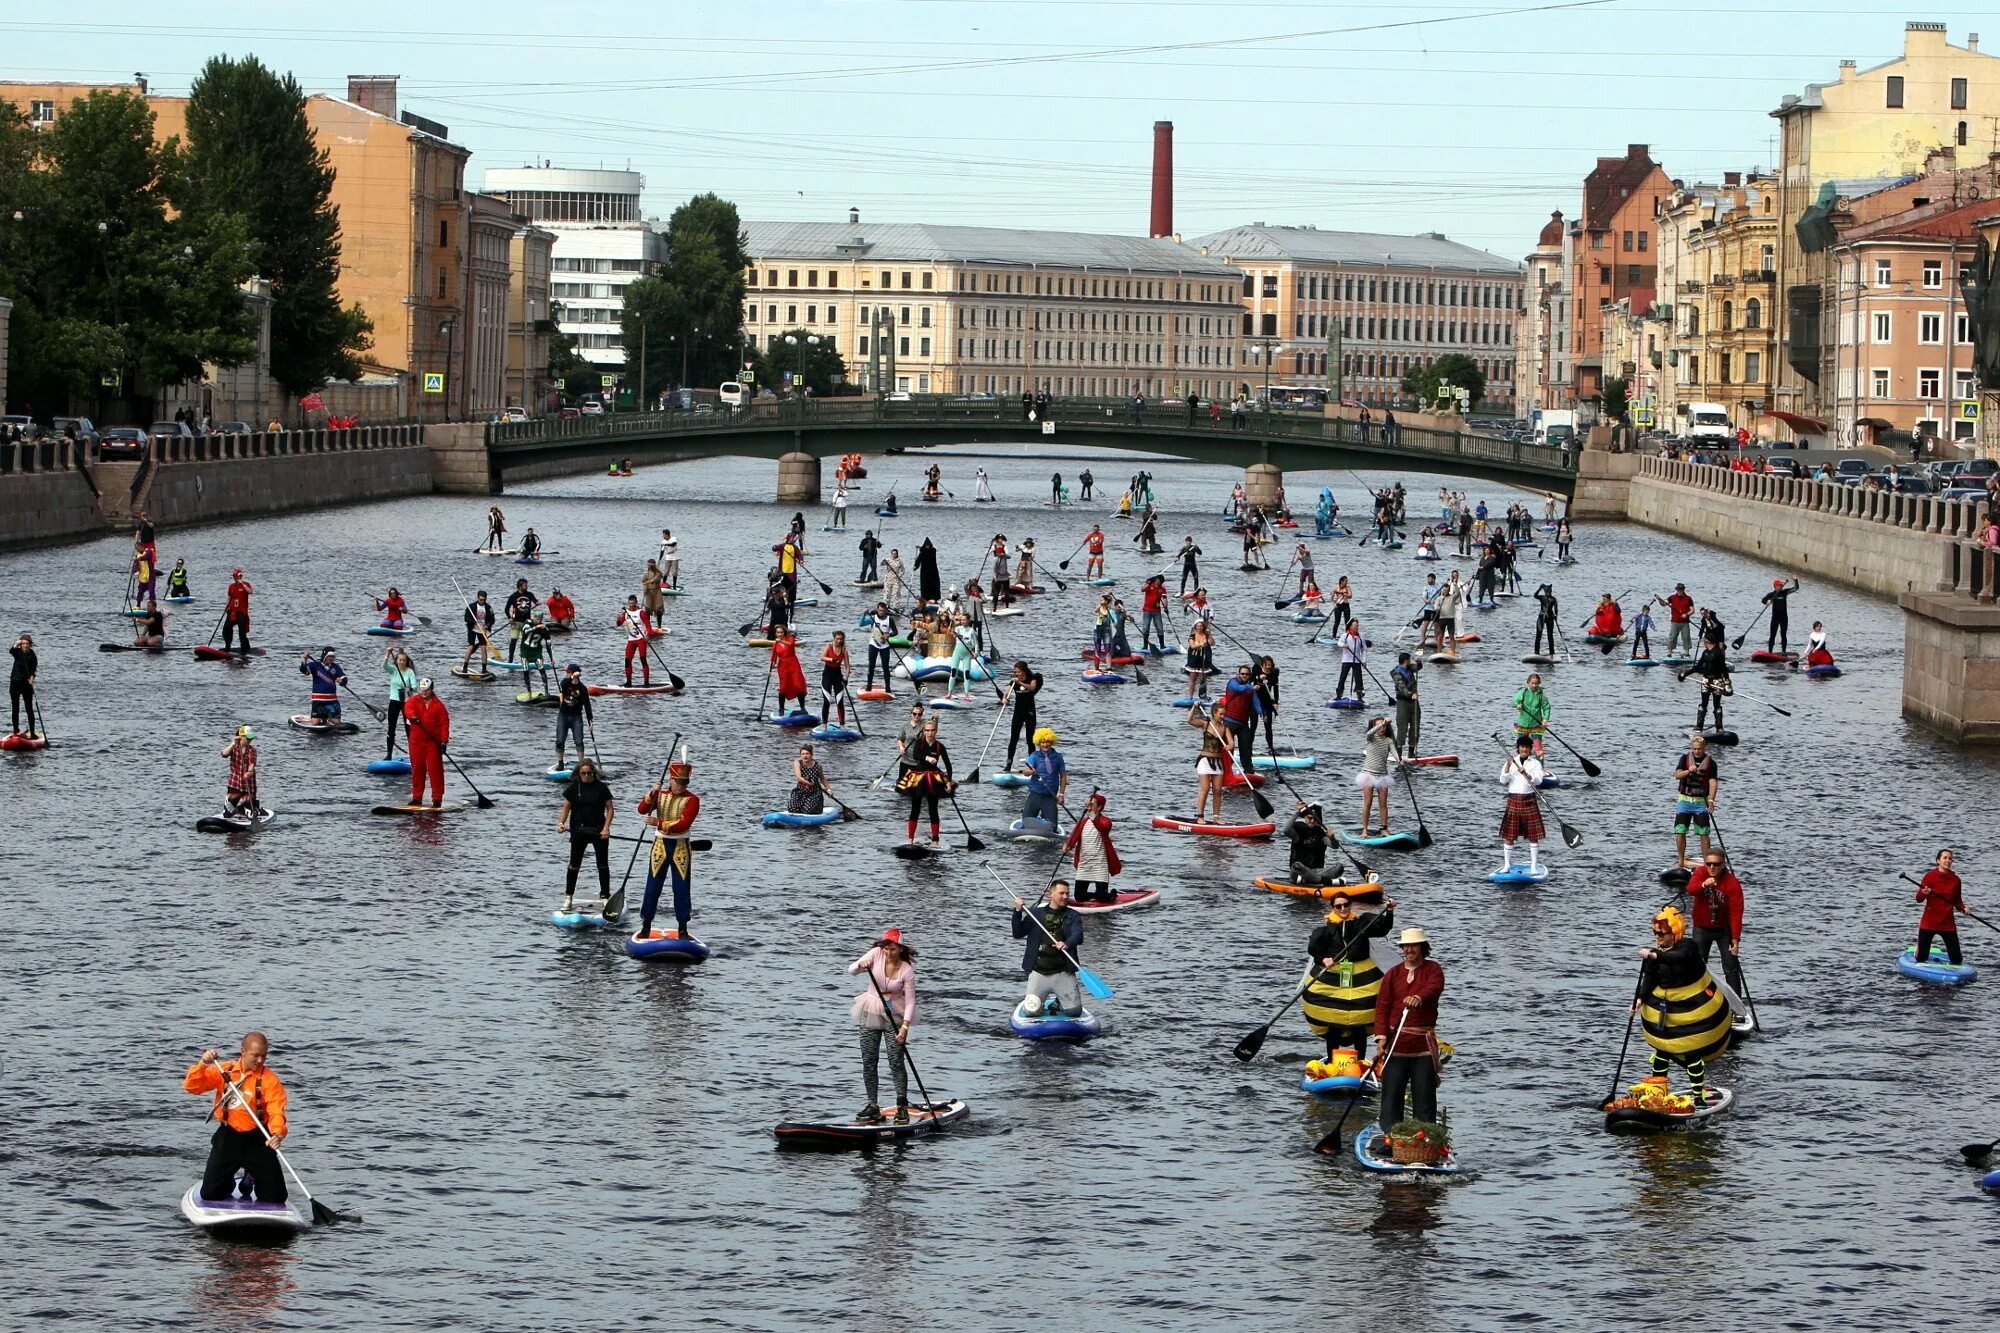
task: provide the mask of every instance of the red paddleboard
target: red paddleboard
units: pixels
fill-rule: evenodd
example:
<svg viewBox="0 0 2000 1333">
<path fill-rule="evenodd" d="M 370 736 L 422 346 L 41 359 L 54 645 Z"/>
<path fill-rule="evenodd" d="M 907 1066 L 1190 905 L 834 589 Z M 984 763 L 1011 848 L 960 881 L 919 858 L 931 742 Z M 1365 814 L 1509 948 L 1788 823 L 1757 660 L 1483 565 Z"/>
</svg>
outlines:
<svg viewBox="0 0 2000 1333">
<path fill-rule="evenodd" d="M 1477 643 L 1482 642 L 1481 635 L 1475 632 L 1455 635 L 1456 642 L 1461 643 Z"/>
<path fill-rule="evenodd" d="M 1458 767 L 1460 763 L 1460 757 L 1455 754 L 1446 754 L 1408 758 L 1405 762 L 1412 765 L 1425 766 Z"/>
<path fill-rule="evenodd" d="M 855 696 L 858 700 L 867 701 L 888 701 L 893 699 L 894 695 L 886 689 L 870 689 L 857 692 Z"/>
<path fill-rule="evenodd" d="M 46 738 L 17 732 L 0 737 L 0 750 L 13 751 L 28 751 L 45 749 L 47 745 Z"/>
<path fill-rule="evenodd" d="M 1117 655 L 1106 653 L 1103 660 L 1108 664 L 1121 666 L 1126 665 L 1140 664 L 1147 660 L 1145 656 L 1137 654 Z M 1097 655 L 1090 650 L 1086 649 L 1080 652 L 1080 658 L 1087 660 L 1095 660 Z"/>
<path fill-rule="evenodd" d="M 1070 905 L 1082 915 L 1104 914 L 1146 907 L 1157 904 L 1160 898 L 1160 890 L 1152 888 L 1134 890 L 1120 890 L 1116 892 L 1115 901 L 1110 903 L 1099 901 L 1083 902 L 1072 899 Z"/>
<path fill-rule="evenodd" d="M 1759 663 L 1789 663 L 1797 660 L 1797 654 L 1788 652 L 1775 652 L 1767 650 L 1757 650 L 1750 653 L 1750 660 Z"/>
<path fill-rule="evenodd" d="M 1164 816 L 1154 816 L 1150 822 L 1154 828 L 1184 833 L 1211 836 L 1245 838 L 1261 838 L 1271 836 L 1276 830 L 1276 824 L 1269 822 L 1250 824 L 1205 824 L 1183 818 Z"/>
<path fill-rule="evenodd" d="M 1240 788 L 1245 786 L 1260 787 L 1266 785 L 1267 779 L 1263 774 L 1251 774 L 1247 776 L 1239 771 L 1230 777 L 1224 786 L 1228 789 Z"/>
<path fill-rule="evenodd" d="M 265 650 L 261 648 L 253 648 L 245 652 L 233 649 L 225 649 L 209 645 L 196 645 L 193 650 L 193 655 L 199 660 L 237 660 L 246 656 L 261 657 L 265 655 Z"/>
<path fill-rule="evenodd" d="M 643 685 L 591 684 L 586 687 L 590 696 L 617 695 L 625 695 L 670 694 L 678 692 L 669 684 Z"/>
</svg>

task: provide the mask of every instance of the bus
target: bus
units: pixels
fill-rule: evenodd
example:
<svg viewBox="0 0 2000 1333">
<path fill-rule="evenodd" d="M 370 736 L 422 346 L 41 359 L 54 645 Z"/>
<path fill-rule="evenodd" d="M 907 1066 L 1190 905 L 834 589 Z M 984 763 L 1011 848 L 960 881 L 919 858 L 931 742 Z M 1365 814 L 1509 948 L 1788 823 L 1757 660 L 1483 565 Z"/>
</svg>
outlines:
<svg viewBox="0 0 2000 1333">
<path fill-rule="evenodd" d="M 1322 412 L 1328 403 L 1328 390 L 1322 386 L 1284 385 L 1271 385 L 1267 391 L 1267 399 L 1270 409 Z"/>
<path fill-rule="evenodd" d="M 721 384 L 719 390 L 719 400 L 724 407 L 734 409 L 741 408 L 747 400 L 745 385 L 736 381 L 728 381 Z"/>
</svg>

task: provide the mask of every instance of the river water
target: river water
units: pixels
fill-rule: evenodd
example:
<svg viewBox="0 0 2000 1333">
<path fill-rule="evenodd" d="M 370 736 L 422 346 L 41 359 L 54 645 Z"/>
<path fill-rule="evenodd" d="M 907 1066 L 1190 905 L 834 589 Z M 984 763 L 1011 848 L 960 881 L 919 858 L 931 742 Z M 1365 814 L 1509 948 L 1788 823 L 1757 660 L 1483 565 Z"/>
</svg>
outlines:
<svg viewBox="0 0 2000 1333">
<path fill-rule="evenodd" d="M 1627 1141 L 1600 1128 L 1636 964 L 1670 847 L 1671 770 L 1694 687 L 1594 656 L 1547 671 L 1561 731 L 1607 772 L 1553 795 L 1586 840 L 1539 890 L 1508 895 L 1487 884 L 1501 804 L 1493 730 L 1510 723 L 1532 606 L 1470 615 L 1487 642 L 1426 677 L 1426 746 L 1467 760 L 1415 779 L 1434 847 L 1373 858 L 1448 970 L 1443 1029 L 1460 1050 L 1443 1087 L 1467 1175 L 1447 1184 L 1380 1179 L 1310 1151 L 1339 1113 L 1298 1093 L 1299 1064 L 1317 1044 L 1294 1012 L 1250 1065 L 1229 1050 L 1277 1007 L 1300 970 L 1314 909 L 1247 886 L 1282 864 L 1281 848 L 1158 834 L 1146 817 L 1192 804 L 1192 733 L 1177 727 L 1178 671 L 1112 691 L 1075 681 L 1091 599 L 1054 592 L 1000 627 L 1003 647 L 1049 673 L 1043 706 L 1081 781 L 1106 787 L 1129 883 L 1162 887 L 1161 907 L 1089 923 L 1084 958 L 1117 987 L 1106 1036 L 1082 1048 L 1039 1048 L 1007 1034 L 1021 953 L 983 859 L 1012 884 L 1040 884 L 1050 854 L 998 838 L 1019 798 L 968 787 L 961 805 L 991 852 L 912 866 L 887 855 L 900 814 L 869 782 L 894 750 L 882 735 L 827 755 L 833 786 L 868 818 L 813 832 L 763 831 L 757 816 L 782 805 L 793 741 L 752 717 L 766 667 L 736 640 L 783 522 L 769 461 L 739 458 L 524 485 L 503 499 L 514 532 L 531 523 L 560 554 L 531 579 L 572 593 L 586 628 L 558 651 L 609 679 L 621 644 L 609 621 L 665 525 L 681 536 L 689 595 L 671 605 L 669 651 L 687 696 L 598 700 L 598 732 L 625 815 L 677 732 L 689 736 L 712 854 L 698 859 L 696 926 L 716 955 L 693 971 L 633 963 L 614 932 L 565 933 L 545 923 L 561 879 L 548 714 L 443 672 L 457 650 L 453 582 L 500 593 L 517 567 L 475 555 L 485 501 L 438 496 L 161 534 L 163 558 L 186 557 L 201 599 L 174 623 L 175 640 L 202 640 L 232 564 L 250 571 L 263 659 L 244 667 L 107 654 L 128 548 L 114 540 L 0 558 L 8 627 L 36 631 L 53 749 L 3 764 L 11 909 L 0 950 L 7 999 L 0 1326 L 244 1328 L 994 1328 L 1603 1327 L 1720 1318 L 1737 1327 L 1992 1327 L 1993 1212 L 1954 1146 L 2000 1134 L 1988 1065 L 1996 986 L 1924 991 L 1892 971 L 1916 915 L 1898 872 L 1957 842 L 1972 907 L 1991 906 L 1993 761 L 1958 753 L 1899 718 L 1900 616 L 1882 602 L 1813 582 L 1793 601 L 1796 632 L 1826 620 L 1846 675 L 1821 682 L 1744 667 L 1719 812 L 1750 896 L 1746 967 L 1769 1034 L 1713 1066 L 1740 1101 L 1709 1133 Z M 454 752 L 497 805 L 427 825 L 369 818 L 399 786 L 363 773 L 382 735 L 318 739 L 283 725 L 305 703 L 296 650 L 331 641 L 366 694 L 380 696 L 367 595 L 393 582 L 440 626 L 406 642 L 454 710 Z M 291 1156 L 318 1195 L 365 1218 L 271 1251 L 204 1240 L 176 1212 L 205 1155 L 204 1103 L 178 1090 L 186 1064 L 261 1027 L 293 1094 Z M 949 1134 L 867 1156 L 780 1154 L 769 1133 L 777 1120 L 851 1115 L 861 1098 L 843 967 L 891 924 L 921 949 L 918 1065 L 931 1094 L 968 1097 L 974 1116 Z M 1351 823 L 1360 718 L 1324 709 L 1334 658 L 1270 605 L 1281 575 L 1241 575 L 1219 516 L 1230 472 L 1154 462 L 1167 547 L 1196 535 L 1224 625 L 1287 667 L 1280 741 L 1322 756 L 1301 786 Z M 884 537 L 906 555 L 928 534 L 962 580 L 994 531 L 1033 536 L 1050 563 L 1079 541 L 1090 514 L 1045 509 L 1050 461 L 988 457 L 1002 503 L 973 507 L 970 458 L 945 462 L 955 501 L 915 504 L 919 461 L 875 458 L 855 516 L 898 479 L 905 509 Z M 1775 571 L 1653 531 L 1592 526 L 1557 583 L 1571 625 L 1601 592 L 1685 582 L 1737 632 Z M 1314 547 L 1324 578 L 1346 571 L 1381 652 L 1430 565 L 1338 540 Z M 242 842 L 191 831 L 220 798 L 229 730 L 256 723 L 274 826 Z M 812 645 L 859 610 L 852 537 L 818 532 L 811 563 L 837 592 L 804 622 Z M 945 722 L 961 770 L 980 752 L 991 708 Z M 1350 513 L 1364 505 L 1355 476 L 1291 475 L 1295 500 L 1331 484 Z M 1106 520 L 1123 592 L 1137 597 L 1128 526 Z M 863 706 L 871 729 L 892 733 L 903 702 Z M 1440 480 L 1411 473 L 1414 515 Z M 1094 470 L 1121 479 L 1138 464 L 1105 454 Z M 1515 493 L 1468 483 L 1498 509 Z M 1971 957 L 1997 953 L 1975 924 Z"/>
</svg>

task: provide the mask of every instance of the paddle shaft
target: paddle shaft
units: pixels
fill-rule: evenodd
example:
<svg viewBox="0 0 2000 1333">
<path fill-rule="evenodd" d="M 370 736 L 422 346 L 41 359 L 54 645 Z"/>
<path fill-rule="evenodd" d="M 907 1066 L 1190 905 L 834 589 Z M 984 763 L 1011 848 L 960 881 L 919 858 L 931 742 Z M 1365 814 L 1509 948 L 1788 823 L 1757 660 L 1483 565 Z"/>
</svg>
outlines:
<svg viewBox="0 0 2000 1333">
<path fill-rule="evenodd" d="M 207 1118 L 227 1120 L 224 1114 L 231 1100 L 250 1117 L 285 1172 L 290 1175 L 307 1201 L 309 1210 L 316 1221 L 320 1220 L 320 1213 L 324 1210 L 329 1220 L 338 1220 L 339 1214 L 316 1201 L 305 1183 L 273 1140 L 270 1132 L 247 1099 L 242 1095 L 239 1081 L 229 1080 L 224 1074 L 228 1092 L 211 1110 Z"/>
<path fill-rule="evenodd" d="M 668 758 L 663 765 L 659 778 L 652 787 L 657 788 L 664 786 L 671 766 L 673 754 L 681 739 L 682 733 L 677 732 L 667 751 Z M 634 851 L 628 859 L 628 865 L 620 886 L 619 893 L 624 894 L 628 885 L 638 854 L 638 846 L 644 844 L 647 840 L 643 838 L 636 838 Z"/>
<path fill-rule="evenodd" d="M 1639 977 L 1636 982 L 1631 1005 L 1628 1010 L 1628 1021 L 1611 1085 L 1602 1105 L 1607 1106 L 1615 1099 L 1622 1076 L 1623 1065 L 1629 1050 L 1633 1026 L 1637 1018 L 1638 1005 L 1643 993 L 1647 968 L 1642 964 Z"/>
<path fill-rule="evenodd" d="M 1315 1145 L 1315 1153 L 1325 1155 L 1330 1150 L 1336 1154 L 1340 1149 L 1342 1132 L 1349 1116 L 1362 1097 L 1358 1095 L 1349 1100 L 1336 1124 L 1335 1128 Z M 1370 1064 L 1371 1071 L 1375 1072 L 1379 1087 L 1381 1067 L 1385 1065 L 1385 1054 L 1397 1045 L 1411 1011 L 1406 1007 L 1400 1017 L 1394 1034 L 1388 1046 L 1378 1049 L 1376 1060 Z"/>
<path fill-rule="evenodd" d="M 1963 907 L 1953 909 L 1999 932 L 2000 926 L 1996 926 L 1992 923 Z M 1906 873 L 1899 871 L 1899 877 L 1921 888 L 1926 888 L 1923 884 Z"/>
</svg>

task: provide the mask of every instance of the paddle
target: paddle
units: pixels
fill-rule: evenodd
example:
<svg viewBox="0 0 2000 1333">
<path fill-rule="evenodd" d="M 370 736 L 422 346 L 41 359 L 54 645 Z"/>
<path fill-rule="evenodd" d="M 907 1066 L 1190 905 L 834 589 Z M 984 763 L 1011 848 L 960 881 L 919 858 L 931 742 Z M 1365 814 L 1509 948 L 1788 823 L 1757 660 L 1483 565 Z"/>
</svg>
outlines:
<svg viewBox="0 0 2000 1333">
<path fill-rule="evenodd" d="M 1734 697 L 1761 704 L 1771 709 L 1779 715 L 1789 718 L 1793 716 L 1792 712 L 1769 701 L 1755 696 L 1743 695 L 1740 690 L 1735 689 L 1732 680 L 1730 694 Z"/>
<path fill-rule="evenodd" d="M 387 715 L 384 710 L 376 706 L 361 696 L 343 680 L 340 687 L 359 702 L 375 721 L 380 722 L 386 720 Z"/>
<path fill-rule="evenodd" d="M 1070 953 L 1069 947 L 1050 933 L 1037 914 L 1029 909 L 1021 897 L 1007 886 L 991 868 L 990 863 L 981 860 L 980 864 L 1002 889 L 1018 911 L 1035 926 L 1075 967 L 1078 980 L 1083 989 L 1093 997 L 1102 1000 L 1115 996 L 1115 990 L 1097 973 L 1084 965 Z"/>
<path fill-rule="evenodd" d="M 1349 1115 L 1362 1098 L 1357 1096 L 1348 1101 L 1332 1131 L 1314 1144 L 1315 1155 L 1338 1155 L 1342 1150 L 1341 1135 Z M 1398 1043 L 1411 1011 L 1407 1006 L 1399 1018 L 1395 1033 L 1387 1047 L 1379 1047 L 1375 1064 L 1382 1065 L 1387 1051 L 1392 1050 Z"/>
<path fill-rule="evenodd" d="M 1996 926 L 1992 923 L 1963 907 L 1958 907 L 1953 910 L 2000 932 L 2000 926 Z M 1926 886 L 1906 873 L 1899 872 L 1899 878 L 1911 883 L 1921 888 Z"/>
<path fill-rule="evenodd" d="M 676 694 L 685 689 L 687 683 L 669 669 L 663 654 L 657 648 L 650 635 L 645 644 L 647 653 L 651 660 L 661 667 L 667 676 L 671 688 Z"/>
<path fill-rule="evenodd" d="M 753 714 L 751 720 L 760 720 L 765 717 L 764 708 L 768 699 L 769 691 L 775 672 L 775 654 L 772 654 L 767 669 L 767 675 L 757 708 Z"/>
<path fill-rule="evenodd" d="M 362 1220 L 357 1214 L 342 1214 L 313 1196 L 306 1184 L 276 1145 L 272 1143 L 271 1150 L 285 1172 L 289 1174 L 307 1200 L 311 1217 L 316 1225 L 330 1225 L 342 1222 L 358 1222 Z M 242 1092 L 239 1080 L 228 1080 L 225 1073 L 228 1094 L 211 1111 L 208 1118 L 215 1119 L 233 1102 L 251 1118 L 258 1131 L 267 1139 L 271 1137 L 270 1132 Z M 205 1055 L 202 1063 L 209 1063 Z"/>
<path fill-rule="evenodd" d="M 1409 771 L 1410 766 L 1399 752 L 1395 757 L 1397 769 L 1402 777 L 1418 823 L 1418 849 L 1426 849 L 1433 845 L 1434 840 L 1425 823 Z M 1364 671 L 1380 692 L 1393 698 L 1393 692 L 1386 689 L 1370 667 L 1363 661 L 1362 666 Z"/>
<path fill-rule="evenodd" d="M 38 690 L 32 699 L 30 721 L 31 727 L 44 743 L 44 748 L 49 748 L 52 744 L 47 732 L 45 711 L 42 706 L 40 693 Z"/>
<path fill-rule="evenodd" d="M 1749 634 L 1762 620 L 1770 608 L 1767 602 L 1760 610 L 1749 626 L 1748 626 L 1731 641 L 1731 649 L 1741 649 L 1746 641 Z"/>
<path fill-rule="evenodd" d="M 1582 835 L 1564 820 L 1555 809 L 1553 801 L 1538 786 L 1532 797 L 1540 803 L 1546 805 L 1550 814 L 1556 817 L 1562 839 L 1567 847 L 1574 849 L 1581 845 Z M 1497 731 L 1490 734 L 1506 755 L 1508 764 L 1513 767 L 1520 768 L 1514 749 Z M 1526 769 L 1519 769 L 1526 777 Z"/>
<path fill-rule="evenodd" d="M 986 844 L 972 832 L 955 798 L 955 790 L 947 790 L 947 798 L 960 822 L 967 839 L 965 852 L 978 852 L 986 849 Z"/>
<path fill-rule="evenodd" d="M 1553 738 L 1578 760 L 1583 770 L 1589 777 L 1597 778 L 1602 776 L 1602 769 L 1595 763 L 1578 752 L 1565 740 L 1544 722 L 1543 727 L 1544 732 Z"/>
<path fill-rule="evenodd" d="M 1067 557 L 1059 562 L 1056 568 L 1067 571 L 1077 554 L 1081 552 L 1088 541 L 1087 535 Z"/>
<path fill-rule="evenodd" d="M 634 842 L 635 846 L 616 896 L 622 900 L 625 894 L 638 854 L 638 846 L 645 844 L 648 840 L 642 837 L 628 839 L 616 834 L 610 836 L 615 840 L 628 840 Z M 672 760 L 672 756 L 682 737 L 682 733 L 677 732 L 667 751 L 668 758 L 661 771 L 660 776 L 653 785 L 655 789 L 664 786 Z"/>
<path fill-rule="evenodd" d="M 976 784 L 980 782 L 980 766 L 994 741 L 999 724 L 1006 717 L 1006 709 L 997 710 L 993 725 L 978 757 L 966 780 Z"/>
<path fill-rule="evenodd" d="M 1639 1003 L 1644 989 L 1647 967 L 1642 963 L 1638 980 L 1635 985 L 1631 1004 L 1628 1009 L 1628 1020 L 1620 1053 L 1608 1093 L 1599 1106 L 1600 1111 L 1607 1110 L 1617 1098 L 1624 1062 L 1629 1050 L 1633 1026 L 1637 1016 Z"/>
<path fill-rule="evenodd" d="M 1241 1062 L 1248 1062 L 1256 1056 L 1264 1044 L 1271 1028 L 1306 992 L 1312 982 L 1324 979 L 1326 972 L 1318 969 L 1310 969 L 1308 977 L 1302 980 L 1274 1016 L 1265 1023 L 1242 1038 L 1234 1047 L 1234 1056 Z M 1365 925 L 1380 917 L 1385 909 L 1379 909 L 1361 919 L 1361 924 Z"/>
<path fill-rule="evenodd" d="M 2000 1145 L 2000 1138 L 1985 1144 L 1970 1144 L 1961 1146 L 1959 1151 L 1969 1165 L 1986 1165 L 1995 1147 Z"/>
<path fill-rule="evenodd" d="M 802 558 L 798 563 L 800 570 L 808 576 L 820 589 L 823 596 L 832 596 L 833 590 L 831 585 L 819 579 L 817 575 L 812 572 Z"/>
<path fill-rule="evenodd" d="M 477 809 L 492 809 L 496 803 L 480 790 L 457 760 L 448 749 L 441 747 L 441 752 L 471 789 L 476 797 Z M 406 725 L 411 728 L 422 730 L 429 736 L 429 729 L 415 719 L 406 717 Z"/>
<path fill-rule="evenodd" d="M 907 1041 L 894 1038 L 895 1031 L 894 1012 L 875 977 L 871 966 L 867 971 L 871 984 L 883 1009 L 886 1022 L 890 1023 L 889 1031 L 899 1051 L 901 1058 L 906 1062 L 917 1083 L 927 1109 L 935 1109 L 936 1104 L 932 1102 L 920 1073 L 909 1051 Z M 933 1121 L 934 1128 L 942 1128 L 944 1121 Z M 906 959 L 904 968 L 911 966 Z"/>
<path fill-rule="evenodd" d="M 820 792 L 830 799 L 840 808 L 842 822 L 855 822 L 863 817 L 843 802 L 827 787 L 822 779 L 817 785 Z"/>
</svg>

